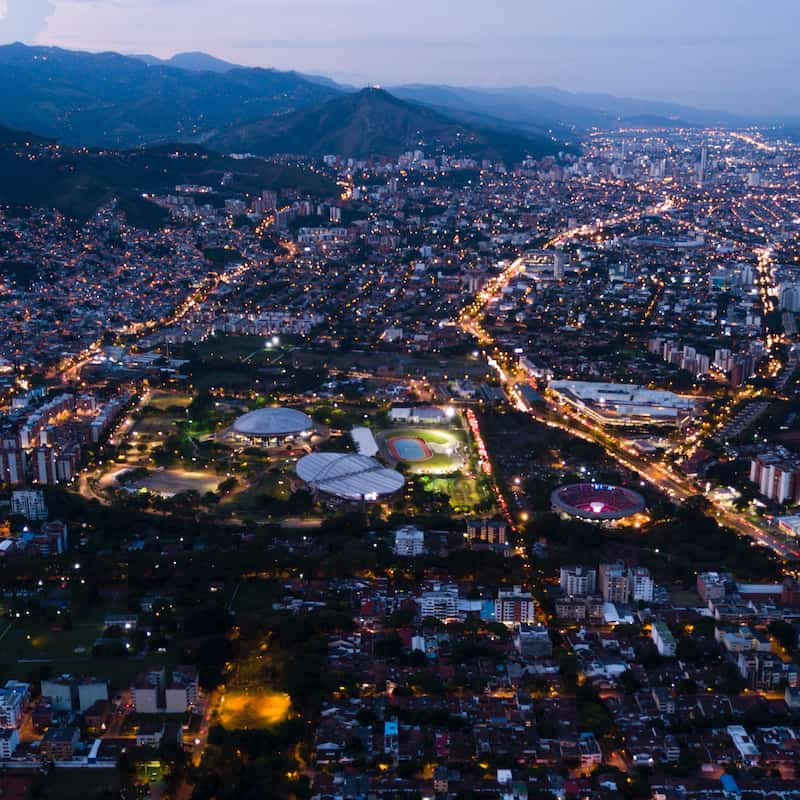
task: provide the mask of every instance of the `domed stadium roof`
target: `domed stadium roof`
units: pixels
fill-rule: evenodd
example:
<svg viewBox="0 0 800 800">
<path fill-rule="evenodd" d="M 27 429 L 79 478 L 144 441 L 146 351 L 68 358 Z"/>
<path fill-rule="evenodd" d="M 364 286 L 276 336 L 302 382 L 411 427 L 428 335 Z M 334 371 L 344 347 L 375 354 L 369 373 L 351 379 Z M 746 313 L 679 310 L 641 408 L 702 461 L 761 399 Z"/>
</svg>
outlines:
<svg viewBox="0 0 800 800">
<path fill-rule="evenodd" d="M 297 434 L 313 429 L 314 425 L 313 420 L 306 414 L 291 408 L 271 407 L 251 411 L 238 418 L 233 424 L 233 430 L 240 435 L 258 438 L 264 438 L 286 436 Z"/>
<path fill-rule="evenodd" d="M 343 499 L 372 499 L 399 491 L 405 484 L 405 479 L 398 471 L 384 467 L 375 458 L 348 453 L 321 452 L 308 454 L 299 460 L 296 467 L 297 475 L 308 484 L 316 489 Z"/>
</svg>

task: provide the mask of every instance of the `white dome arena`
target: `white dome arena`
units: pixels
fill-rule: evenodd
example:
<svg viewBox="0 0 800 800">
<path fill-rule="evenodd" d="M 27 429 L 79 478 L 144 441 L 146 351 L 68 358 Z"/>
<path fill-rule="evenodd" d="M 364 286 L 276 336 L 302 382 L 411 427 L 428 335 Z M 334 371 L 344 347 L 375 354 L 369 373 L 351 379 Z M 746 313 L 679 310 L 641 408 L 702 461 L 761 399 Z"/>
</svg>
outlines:
<svg viewBox="0 0 800 800">
<path fill-rule="evenodd" d="M 399 491 L 405 484 L 405 479 L 398 471 L 384 467 L 376 460 L 370 457 L 348 453 L 319 452 L 307 455 L 300 459 L 296 466 L 297 475 L 314 489 L 333 495 L 342 499 L 357 500 L 365 499 L 370 500 Z"/>
<path fill-rule="evenodd" d="M 254 440 L 271 440 L 288 438 L 312 431 L 314 427 L 313 420 L 306 414 L 291 408 L 275 407 L 253 410 L 240 417 L 233 423 L 232 430 L 238 436 Z"/>
</svg>

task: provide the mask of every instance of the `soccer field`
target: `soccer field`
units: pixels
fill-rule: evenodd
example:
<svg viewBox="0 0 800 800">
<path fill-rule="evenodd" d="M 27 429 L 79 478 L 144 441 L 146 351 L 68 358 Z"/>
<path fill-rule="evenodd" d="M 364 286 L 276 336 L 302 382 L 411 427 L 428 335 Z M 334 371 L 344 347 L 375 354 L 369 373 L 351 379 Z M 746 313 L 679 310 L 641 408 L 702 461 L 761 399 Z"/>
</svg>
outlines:
<svg viewBox="0 0 800 800">
<path fill-rule="evenodd" d="M 419 474 L 444 474 L 462 469 L 466 461 L 466 439 L 461 431 L 446 429 L 436 429 L 416 427 L 388 429 L 379 434 L 378 438 L 384 457 L 391 462 L 407 465 L 412 472 Z"/>
</svg>

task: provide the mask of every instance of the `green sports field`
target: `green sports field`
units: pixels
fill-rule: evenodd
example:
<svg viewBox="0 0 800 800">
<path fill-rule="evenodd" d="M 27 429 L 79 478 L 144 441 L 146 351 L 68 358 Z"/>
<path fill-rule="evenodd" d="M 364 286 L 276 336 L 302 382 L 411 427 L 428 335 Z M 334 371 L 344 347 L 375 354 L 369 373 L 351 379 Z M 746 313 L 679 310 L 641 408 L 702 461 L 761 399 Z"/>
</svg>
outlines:
<svg viewBox="0 0 800 800">
<path fill-rule="evenodd" d="M 379 433 L 377 437 L 383 457 L 390 463 L 404 464 L 413 474 L 445 474 L 462 469 L 467 460 L 467 443 L 463 431 L 449 428 L 435 428 L 414 426 L 387 429 Z"/>
</svg>

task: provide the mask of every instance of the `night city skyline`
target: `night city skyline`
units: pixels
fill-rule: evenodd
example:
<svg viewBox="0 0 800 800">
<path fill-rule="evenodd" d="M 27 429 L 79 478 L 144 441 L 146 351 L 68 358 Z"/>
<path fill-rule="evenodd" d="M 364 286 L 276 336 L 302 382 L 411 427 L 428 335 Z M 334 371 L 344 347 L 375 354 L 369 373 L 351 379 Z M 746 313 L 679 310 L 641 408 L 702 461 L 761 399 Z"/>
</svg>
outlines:
<svg viewBox="0 0 800 800">
<path fill-rule="evenodd" d="M 800 5 L 786 1 L 478 0 L 0 0 L 0 797 L 16 800 L 800 800 L 800 112 Z"/>
</svg>

